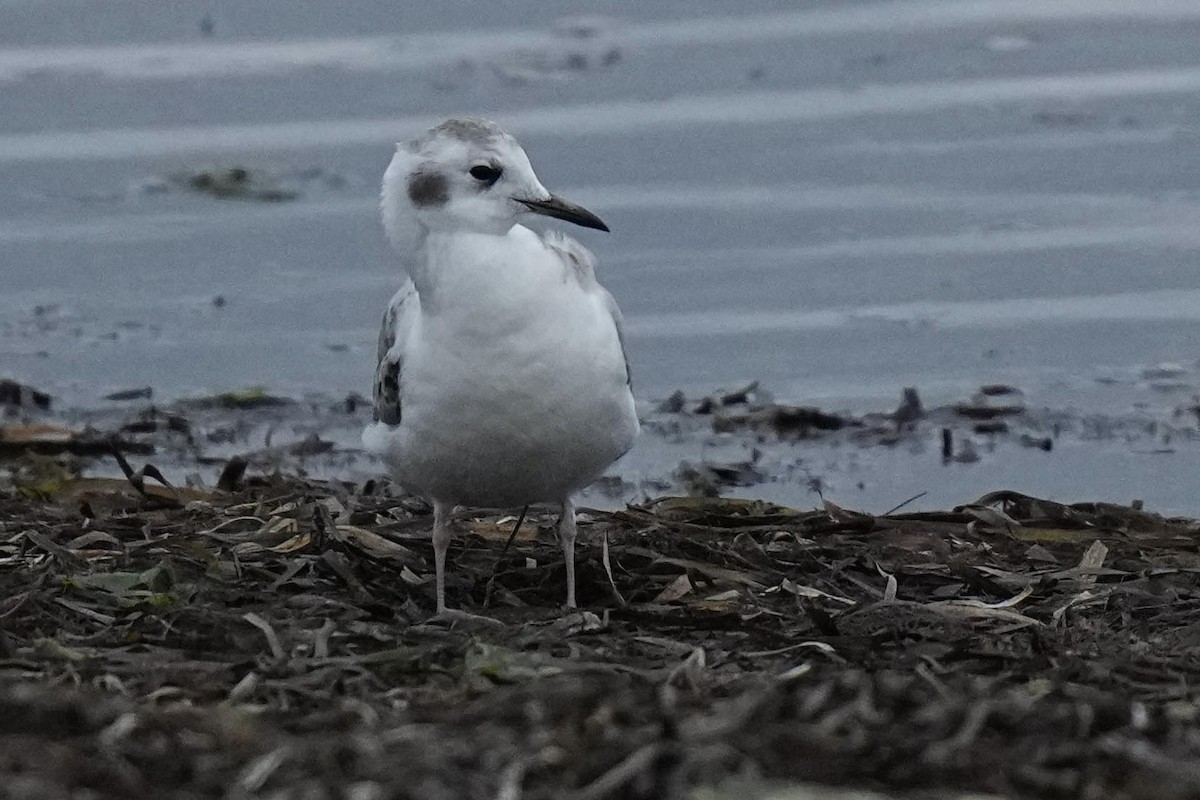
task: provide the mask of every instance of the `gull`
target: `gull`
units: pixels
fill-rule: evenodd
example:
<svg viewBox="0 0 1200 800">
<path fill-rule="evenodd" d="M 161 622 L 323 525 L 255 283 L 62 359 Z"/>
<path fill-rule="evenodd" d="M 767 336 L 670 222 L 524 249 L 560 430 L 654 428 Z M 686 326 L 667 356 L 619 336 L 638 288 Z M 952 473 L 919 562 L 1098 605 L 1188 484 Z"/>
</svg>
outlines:
<svg viewBox="0 0 1200 800">
<path fill-rule="evenodd" d="M 400 256 L 407 279 L 388 304 L 380 331 L 372 421 L 362 433 L 365 447 L 381 455 L 398 484 L 432 501 L 437 616 L 472 615 L 446 611 L 444 563 L 452 537 L 451 516 L 455 506 L 498 508 L 548 501 L 562 507 L 557 530 L 566 568 L 566 606 L 576 608 L 574 549 L 576 524 L 572 495 L 596 479 L 631 447 L 639 431 L 622 332 L 622 316 L 612 296 L 596 281 L 594 256 L 577 242 L 555 231 L 540 235 L 519 222 L 531 215 L 541 215 L 608 232 L 598 216 L 549 192 L 538 179 L 522 146 L 496 123 L 474 117 L 448 120 L 411 141 L 399 144 L 383 178 L 381 210 L 384 230 Z"/>
</svg>

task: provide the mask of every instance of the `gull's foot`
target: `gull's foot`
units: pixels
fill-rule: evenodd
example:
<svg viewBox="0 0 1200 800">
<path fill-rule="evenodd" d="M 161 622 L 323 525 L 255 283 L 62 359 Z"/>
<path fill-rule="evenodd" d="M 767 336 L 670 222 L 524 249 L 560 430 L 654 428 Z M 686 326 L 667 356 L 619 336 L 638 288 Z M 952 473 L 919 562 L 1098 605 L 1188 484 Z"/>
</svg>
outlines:
<svg viewBox="0 0 1200 800">
<path fill-rule="evenodd" d="M 505 623 L 490 617 L 479 615 L 456 609 L 443 609 L 430 618 L 429 622 L 445 624 L 451 626 L 474 627 L 503 627 Z"/>
</svg>

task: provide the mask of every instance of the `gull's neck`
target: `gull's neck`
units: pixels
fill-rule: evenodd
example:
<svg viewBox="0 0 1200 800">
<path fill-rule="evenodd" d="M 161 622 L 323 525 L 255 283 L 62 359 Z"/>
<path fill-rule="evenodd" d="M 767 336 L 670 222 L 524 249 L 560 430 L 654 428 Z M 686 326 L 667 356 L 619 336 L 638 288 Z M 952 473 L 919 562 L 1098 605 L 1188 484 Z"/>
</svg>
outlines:
<svg viewBox="0 0 1200 800">
<path fill-rule="evenodd" d="M 407 163 L 397 155 L 389 166 L 382 185 L 381 206 L 382 223 L 388 239 L 399 255 L 402 268 L 417 283 L 415 273 L 420 271 L 421 252 L 428 232 L 409 211 L 408 200 L 402 195 L 404 184 L 402 177 L 407 169 Z"/>
<path fill-rule="evenodd" d="M 490 308 L 506 306 L 525 307 L 550 275 L 546 269 L 548 261 L 537 256 L 545 254 L 538 234 L 520 225 L 516 225 L 504 234 L 469 231 L 430 231 L 425 234 L 422 249 L 413 260 L 411 276 L 421 298 L 421 307 L 432 314 L 452 307 L 462 310 L 481 304 Z"/>
</svg>

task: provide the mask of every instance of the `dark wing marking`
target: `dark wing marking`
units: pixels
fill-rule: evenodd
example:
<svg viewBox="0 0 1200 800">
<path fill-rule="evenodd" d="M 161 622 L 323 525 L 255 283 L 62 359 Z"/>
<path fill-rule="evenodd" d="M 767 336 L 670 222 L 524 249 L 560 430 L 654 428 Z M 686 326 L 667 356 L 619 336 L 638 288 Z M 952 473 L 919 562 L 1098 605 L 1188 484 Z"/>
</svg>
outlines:
<svg viewBox="0 0 1200 800">
<path fill-rule="evenodd" d="M 412 312 L 412 302 L 416 297 L 416 291 L 411 281 L 407 281 L 393 297 L 384 314 L 379 335 L 374 390 L 373 416 L 376 421 L 391 425 L 399 425 L 402 417 L 401 392 L 402 358 L 403 347 L 409 324 L 409 316 Z"/>
</svg>

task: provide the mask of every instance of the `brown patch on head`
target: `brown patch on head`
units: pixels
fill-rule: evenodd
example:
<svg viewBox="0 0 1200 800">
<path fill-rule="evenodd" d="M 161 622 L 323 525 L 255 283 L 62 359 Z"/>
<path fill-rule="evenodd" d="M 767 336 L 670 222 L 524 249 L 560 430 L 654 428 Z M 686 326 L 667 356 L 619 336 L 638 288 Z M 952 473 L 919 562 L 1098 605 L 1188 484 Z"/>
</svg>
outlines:
<svg viewBox="0 0 1200 800">
<path fill-rule="evenodd" d="M 502 128 L 492 121 L 476 118 L 451 118 L 402 145 L 409 152 L 415 155 L 420 155 L 432 144 L 438 140 L 451 139 L 475 147 L 486 148 L 498 141 L 510 138 Z"/>
<path fill-rule="evenodd" d="M 413 205 L 422 208 L 432 207 L 444 205 L 449 199 L 449 187 L 447 178 L 442 174 L 435 172 L 416 172 L 409 177 L 407 184 L 407 194 Z"/>
<path fill-rule="evenodd" d="M 476 118 L 454 118 L 445 121 L 435 128 L 434 132 L 452 137 L 464 142 L 481 145 L 505 135 L 503 130 L 495 123 L 488 120 Z"/>
</svg>

